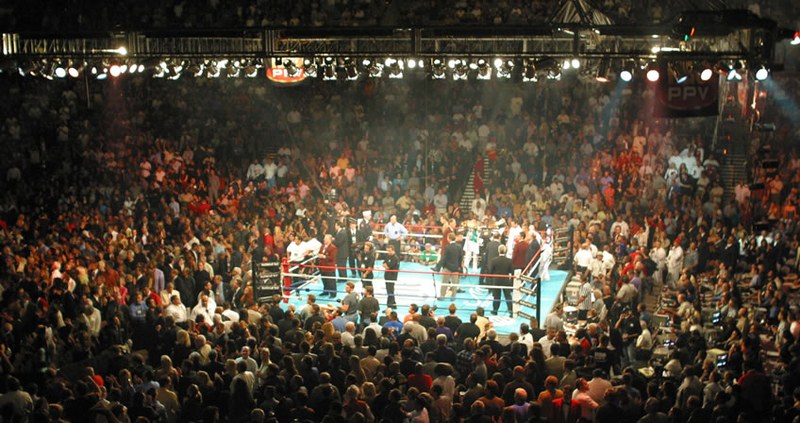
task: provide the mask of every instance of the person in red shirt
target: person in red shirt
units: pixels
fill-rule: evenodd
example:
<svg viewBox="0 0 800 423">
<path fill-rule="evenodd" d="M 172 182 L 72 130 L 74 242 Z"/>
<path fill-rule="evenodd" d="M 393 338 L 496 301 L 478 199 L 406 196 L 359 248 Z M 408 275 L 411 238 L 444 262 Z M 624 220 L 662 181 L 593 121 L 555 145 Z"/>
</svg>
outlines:
<svg viewBox="0 0 800 423">
<path fill-rule="evenodd" d="M 422 363 L 417 362 L 415 366 L 415 372 L 409 375 L 407 380 L 407 384 L 409 388 L 413 387 L 417 388 L 421 392 L 430 392 L 432 384 L 432 377 L 428 375 L 423 372 L 423 367 Z"/>
<path fill-rule="evenodd" d="M 527 265 L 526 259 L 526 255 L 529 244 L 524 232 L 517 235 L 517 240 L 514 246 L 512 254 L 512 264 L 514 269 L 524 269 Z"/>
</svg>

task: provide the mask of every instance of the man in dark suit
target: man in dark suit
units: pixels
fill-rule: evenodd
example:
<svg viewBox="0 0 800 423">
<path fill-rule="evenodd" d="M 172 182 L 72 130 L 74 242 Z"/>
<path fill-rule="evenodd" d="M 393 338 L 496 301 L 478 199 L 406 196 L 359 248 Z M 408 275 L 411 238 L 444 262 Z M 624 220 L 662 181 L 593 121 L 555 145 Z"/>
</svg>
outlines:
<svg viewBox="0 0 800 423">
<path fill-rule="evenodd" d="M 335 238 L 333 242 L 337 249 L 335 261 L 338 269 L 338 275 L 340 279 L 347 279 L 347 271 L 348 259 L 351 254 L 352 241 L 350 231 L 348 226 L 337 221 L 335 225 L 336 229 Z"/>
<path fill-rule="evenodd" d="M 481 285 L 485 284 L 486 279 L 482 274 L 489 273 L 487 270 L 492 260 L 498 256 L 498 249 L 500 245 L 499 238 L 499 234 L 495 233 L 492 233 L 490 239 L 485 245 L 484 253 L 482 259 L 481 266 L 481 270 L 482 275 L 480 277 L 479 284 Z"/>
<path fill-rule="evenodd" d="M 495 286 L 503 286 L 509 288 L 492 288 L 491 290 L 494 298 L 493 303 L 493 309 L 492 314 L 497 315 L 499 310 L 501 294 L 504 295 L 509 313 L 513 316 L 513 306 L 512 295 L 513 279 L 500 276 L 503 275 L 513 275 L 514 269 L 511 259 L 505 256 L 507 247 L 501 244 L 498 248 L 499 255 L 490 262 L 488 268 L 488 273 L 492 275 L 497 275 L 491 277 L 491 283 Z"/>
<path fill-rule="evenodd" d="M 449 244 L 443 249 L 440 260 L 434 270 L 438 271 L 441 270 L 445 272 L 442 276 L 442 284 L 440 290 L 440 295 L 439 299 L 446 297 L 448 292 L 452 292 L 452 297 L 455 297 L 459 283 L 460 275 L 463 264 L 463 258 L 464 254 L 462 245 L 456 242 L 456 235 L 451 232 L 448 236 Z"/>
</svg>

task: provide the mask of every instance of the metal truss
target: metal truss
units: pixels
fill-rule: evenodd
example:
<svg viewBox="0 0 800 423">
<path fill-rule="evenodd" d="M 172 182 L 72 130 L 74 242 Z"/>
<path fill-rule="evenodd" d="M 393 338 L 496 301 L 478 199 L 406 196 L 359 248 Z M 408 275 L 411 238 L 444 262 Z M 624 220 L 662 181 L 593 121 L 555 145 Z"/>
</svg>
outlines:
<svg viewBox="0 0 800 423">
<path fill-rule="evenodd" d="M 76 37 L 49 37 L 20 34 L 3 34 L 2 56 L 27 59 L 54 58 L 66 59 L 116 56 L 118 47 L 125 47 L 129 58 L 167 58 L 192 57 L 209 59 L 223 57 L 259 58 L 280 57 L 311 57 L 325 55 L 344 57 L 382 56 L 387 57 L 477 57 L 484 56 L 517 58 L 564 57 L 600 57 L 623 58 L 655 56 L 654 45 L 688 56 L 770 60 L 775 40 L 761 28 L 739 28 L 722 35 L 700 38 L 687 42 L 675 40 L 672 26 L 635 27 L 610 25 L 590 27 L 582 24 L 557 24 L 538 27 L 518 27 L 488 28 L 484 27 L 424 28 L 245 29 L 234 29 L 223 31 L 187 33 L 152 33 L 128 32 Z"/>
</svg>

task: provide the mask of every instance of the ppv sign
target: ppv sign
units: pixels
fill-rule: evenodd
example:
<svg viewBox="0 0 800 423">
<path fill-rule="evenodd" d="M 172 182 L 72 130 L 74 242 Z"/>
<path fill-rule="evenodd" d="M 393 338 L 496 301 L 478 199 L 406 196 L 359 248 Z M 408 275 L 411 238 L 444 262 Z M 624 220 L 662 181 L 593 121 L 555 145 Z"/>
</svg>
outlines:
<svg viewBox="0 0 800 423">
<path fill-rule="evenodd" d="M 289 70 L 283 67 L 269 67 L 266 72 L 268 79 L 274 82 L 284 84 L 290 84 L 303 81 L 306 77 L 304 70 L 300 68 L 293 69 L 294 74 L 290 74 Z"/>
<path fill-rule="evenodd" d="M 702 103 L 704 100 L 708 99 L 711 89 L 707 86 L 677 86 L 668 88 L 668 99 L 670 102 L 681 101 L 698 101 Z"/>
<path fill-rule="evenodd" d="M 661 63 L 661 77 L 656 88 L 656 100 L 654 106 L 654 116 L 666 118 L 710 116 L 718 115 L 719 81 L 715 73 L 708 81 L 704 81 L 697 75 L 693 75 L 680 84 L 670 74 L 667 70 L 666 63 Z"/>
</svg>

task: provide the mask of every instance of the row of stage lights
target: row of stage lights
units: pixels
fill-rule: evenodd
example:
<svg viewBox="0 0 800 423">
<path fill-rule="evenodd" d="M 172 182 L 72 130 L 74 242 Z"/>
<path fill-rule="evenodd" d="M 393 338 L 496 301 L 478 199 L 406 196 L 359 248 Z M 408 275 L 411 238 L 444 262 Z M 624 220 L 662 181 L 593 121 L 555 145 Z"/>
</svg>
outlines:
<svg viewBox="0 0 800 423">
<path fill-rule="evenodd" d="M 472 59 L 443 59 L 437 58 L 425 60 L 388 58 L 382 61 L 368 58 L 360 59 L 326 57 L 321 59 L 305 59 L 301 67 L 292 60 L 277 61 L 286 69 L 289 76 L 301 75 L 301 70 L 308 77 L 320 77 L 324 80 L 357 80 L 363 75 L 379 79 L 385 74 L 390 78 L 403 78 L 405 70 L 424 69 L 431 79 L 467 80 L 473 77 L 478 80 L 490 80 L 493 74 L 499 79 L 511 79 L 515 74 L 514 69 L 521 67 L 519 74 L 523 82 L 536 82 L 541 79 L 560 80 L 563 72 L 575 71 L 601 82 L 608 82 L 617 78 L 624 82 L 630 82 L 638 73 L 652 83 L 662 78 L 660 66 L 655 61 L 619 60 L 604 58 L 591 60 L 575 58 L 560 60 L 549 58 L 516 60 L 496 58 L 491 62 L 485 58 Z M 716 73 L 728 81 L 742 81 L 746 68 L 742 60 L 715 62 L 701 61 L 673 61 L 668 66 L 669 76 L 680 84 L 694 78 L 707 82 Z M 771 72 L 765 65 L 756 65 L 751 69 L 756 80 L 765 80 Z"/>
<path fill-rule="evenodd" d="M 655 61 L 625 60 L 606 58 L 588 60 L 579 58 L 563 59 L 544 58 L 534 59 L 469 59 L 447 58 L 419 59 L 395 58 L 338 58 L 329 56 L 320 58 L 292 59 L 273 59 L 272 66 L 283 68 L 288 77 L 302 76 L 327 80 L 357 80 L 362 77 L 399 79 L 408 73 L 417 73 L 438 80 L 444 79 L 465 80 L 472 78 L 477 80 L 510 79 L 516 75 L 524 82 L 536 82 L 542 79 L 559 80 L 564 72 L 577 72 L 582 76 L 602 82 L 608 82 L 617 79 L 628 83 L 638 74 L 652 83 L 662 78 L 661 69 Z M 48 79 L 87 76 L 101 80 L 129 74 L 140 74 L 147 71 L 157 78 L 177 79 L 186 74 L 192 77 L 256 77 L 260 70 L 270 65 L 269 61 L 263 59 L 173 60 L 138 62 L 132 59 L 122 61 L 89 63 L 80 61 L 45 60 L 31 61 L 16 68 L 21 76 L 40 76 Z M 716 73 L 728 81 L 741 81 L 746 71 L 745 63 L 739 60 L 731 61 L 711 62 L 671 61 L 668 68 L 669 76 L 679 84 L 694 78 L 707 82 Z M 763 65 L 755 65 L 751 67 L 751 74 L 758 80 L 765 80 L 769 75 L 769 69 Z M 7 72 L 9 67 L 0 67 L 0 72 Z"/>
<path fill-rule="evenodd" d="M 80 61 L 50 61 L 45 59 L 40 61 L 29 61 L 16 67 L 16 71 L 22 76 L 37 76 L 51 80 L 60 78 L 88 76 L 100 80 L 134 74 L 141 74 L 147 71 L 155 78 L 167 78 L 175 80 L 184 75 L 213 78 L 222 77 L 256 77 L 259 70 L 264 67 L 264 61 L 260 59 L 192 61 L 188 60 L 152 61 L 141 62 L 133 60 L 105 62 L 101 61 L 92 63 Z M 11 70 L 8 66 L 0 66 L 0 73 L 5 73 Z"/>
</svg>

